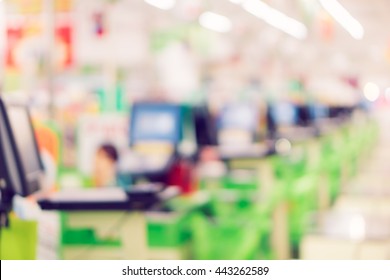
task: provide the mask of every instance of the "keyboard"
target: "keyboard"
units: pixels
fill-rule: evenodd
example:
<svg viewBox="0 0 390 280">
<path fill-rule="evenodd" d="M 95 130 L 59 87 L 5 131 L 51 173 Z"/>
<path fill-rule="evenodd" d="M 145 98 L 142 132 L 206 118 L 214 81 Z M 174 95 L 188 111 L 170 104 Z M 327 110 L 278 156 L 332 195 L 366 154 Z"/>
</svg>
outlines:
<svg viewBox="0 0 390 280">
<path fill-rule="evenodd" d="M 46 199 L 53 202 L 124 202 L 128 200 L 128 196 L 124 190 L 118 187 L 108 187 L 110 188 L 90 189 L 85 189 L 65 190 L 54 193 Z"/>
</svg>

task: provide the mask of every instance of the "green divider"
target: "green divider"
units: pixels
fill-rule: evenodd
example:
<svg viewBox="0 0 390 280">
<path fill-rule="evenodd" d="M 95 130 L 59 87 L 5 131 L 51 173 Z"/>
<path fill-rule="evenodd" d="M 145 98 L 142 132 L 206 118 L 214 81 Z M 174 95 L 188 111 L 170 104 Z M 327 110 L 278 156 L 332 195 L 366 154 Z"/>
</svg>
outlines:
<svg viewBox="0 0 390 280">
<path fill-rule="evenodd" d="M 226 176 L 222 178 L 222 186 L 227 189 L 240 190 L 253 190 L 260 189 L 260 188 L 256 174 L 249 174 L 241 176 L 236 175 L 234 174 L 236 173 L 232 172 Z M 248 170 L 244 170 L 246 171 L 240 171 L 243 172 L 251 172 Z"/>
<path fill-rule="evenodd" d="M 193 258 L 203 260 L 245 260 L 256 259 L 259 251 L 262 234 L 261 228 L 255 223 L 243 220 L 231 219 L 210 219 L 203 215 L 199 214 L 192 217 L 192 231 L 193 237 L 192 250 Z"/>
<path fill-rule="evenodd" d="M 189 238 L 188 225 L 190 218 L 190 214 L 160 213 L 156 213 L 153 215 L 149 215 L 147 218 L 147 240 L 149 248 L 176 248 L 184 245 L 188 242 Z"/>
<path fill-rule="evenodd" d="M 291 244 L 293 248 L 298 248 L 300 242 L 302 237 L 306 230 L 305 226 L 307 219 L 307 215 L 314 212 L 318 210 L 318 189 L 317 189 L 319 177 L 317 173 L 311 173 L 313 174 L 308 174 L 298 179 L 289 186 L 289 218 L 290 236 Z"/>
<path fill-rule="evenodd" d="M 68 214 L 63 212 L 61 214 L 61 255 L 64 248 L 68 246 L 89 246 L 93 247 L 97 246 L 102 247 L 100 246 L 109 247 L 120 247 L 122 242 L 118 239 L 105 239 L 103 240 L 98 238 L 94 230 L 89 228 L 72 228 L 68 226 Z"/>
<path fill-rule="evenodd" d="M 192 216 L 191 223 L 191 249 L 194 259 L 235 259 L 239 260 L 263 258 L 271 257 L 271 250 L 269 241 L 271 225 L 272 222 L 271 217 L 272 198 L 270 201 L 256 201 L 255 196 L 258 191 L 244 190 L 221 190 L 213 193 L 209 203 L 209 209 L 208 213 L 198 211 Z"/>
<path fill-rule="evenodd" d="M 362 129 L 345 125 L 334 132 L 318 139 L 320 149 L 320 159 L 315 162 L 315 166 L 308 166 L 308 155 L 305 143 L 302 143 L 303 153 L 301 157 L 287 156 L 273 156 L 268 158 L 272 163 L 276 180 L 274 188 L 267 198 L 267 202 L 262 204 L 262 211 L 268 215 L 268 220 L 263 218 L 263 224 L 269 223 L 273 207 L 282 200 L 288 200 L 290 207 L 290 237 L 293 246 L 297 246 L 305 232 L 306 219 L 310 213 L 319 209 L 318 191 L 319 181 L 325 175 L 329 184 L 329 194 L 333 202 L 340 192 L 344 171 L 348 170 L 348 176 L 354 176 L 357 171 L 363 151 L 369 144 L 374 142 L 375 136 L 375 124 L 370 124 Z M 210 244 L 210 238 L 207 238 L 207 234 L 215 235 L 218 230 L 222 231 L 225 217 L 229 217 L 231 222 L 240 219 L 247 209 L 247 216 L 251 216 L 250 207 L 233 203 L 229 204 L 220 201 L 212 206 L 214 213 L 211 220 L 204 218 L 196 218 L 198 224 L 203 224 L 204 229 L 198 228 L 194 230 L 195 236 L 203 240 L 203 244 Z M 240 181 L 229 175 L 219 182 L 226 189 L 240 191 L 261 190 L 259 183 L 254 180 Z M 206 245 L 199 244 L 194 246 L 202 258 L 216 258 L 207 249 Z M 263 233 L 261 243 L 267 246 L 271 258 L 273 253 L 269 248 L 269 235 Z M 210 229 L 212 224 L 215 229 Z M 219 238 L 224 239 L 221 234 Z M 371 138 L 367 134 L 372 134 Z"/>
</svg>

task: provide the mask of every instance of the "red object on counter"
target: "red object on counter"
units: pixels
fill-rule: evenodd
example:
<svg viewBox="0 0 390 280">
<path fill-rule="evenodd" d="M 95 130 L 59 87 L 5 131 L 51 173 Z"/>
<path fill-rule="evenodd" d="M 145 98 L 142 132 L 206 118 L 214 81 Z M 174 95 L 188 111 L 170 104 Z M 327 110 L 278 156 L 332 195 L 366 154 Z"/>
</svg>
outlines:
<svg viewBox="0 0 390 280">
<path fill-rule="evenodd" d="M 190 161 L 181 160 L 176 163 L 171 170 L 169 175 L 168 178 L 168 185 L 178 186 L 180 189 L 182 194 L 187 194 L 192 193 L 195 189 L 194 175 L 194 171 L 193 173 L 194 168 Z"/>
</svg>

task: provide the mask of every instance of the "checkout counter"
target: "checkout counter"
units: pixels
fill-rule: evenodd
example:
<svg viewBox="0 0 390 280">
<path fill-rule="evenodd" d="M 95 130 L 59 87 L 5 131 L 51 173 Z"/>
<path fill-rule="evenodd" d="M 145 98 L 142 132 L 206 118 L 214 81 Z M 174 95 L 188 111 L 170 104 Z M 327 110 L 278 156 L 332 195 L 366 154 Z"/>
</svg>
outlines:
<svg viewBox="0 0 390 280">
<path fill-rule="evenodd" d="M 302 259 L 352 259 L 369 260 L 390 259 L 390 196 L 389 187 L 386 183 L 388 176 L 388 171 L 383 168 L 388 160 L 390 154 L 384 150 L 384 153 L 372 152 L 368 156 L 369 160 L 359 165 L 359 174 L 342 187 L 341 193 L 333 205 L 332 210 L 318 213 L 312 217 L 312 222 L 307 233 L 304 237 L 300 247 Z M 376 139 L 375 133 L 368 137 L 363 137 L 363 142 L 370 147 L 372 142 L 371 138 Z M 375 127 L 369 126 L 366 131 L 371 131 L 375 132 Z M 368 148 L 364 147 L 363 151 Z"/>
<path fill-rule="evenodd" d="M 292 256 L 296 258 L 300 255 L 299 250 L 301 241 L 307 230 L 306 222 L 310 214 L 319 211 L 327 211 L 341 191 L 340 187 L 355 175 L 360 158 L 365 150 L 369 150 L 369 137 L 364 137 L 373 128 L 369 121 L 357 121 L 354 117 L 354 110 L 350 108 L 339 108 L 327 107 L 317 104 L 302 105 L 289 102 L 281 102 L 271 105 L 271 115 L 273 119 L 275 130 L 272 134 L 275 136 L 277 156 L 273 157 L 275 177 L 283 189 L 285 205 L 281 216 L 287 216 L 289 236 Z M 375 139 L 375 134 L 370 137 Z"/>
<path fill-rule="evenodd" d="M 261 111 L 258 105 L 244 102 L 225 105 L 216 117 L 208 122 L 215 127 L 215 134 L 216 144 L 213 148 L 214 159 L 209 162 L 201 163 L 202 171 L 199 175 L 203 188 L 210 193 L 211 199 L 209 213 L 210 217 L 200 215 L 194 218 L 195 250 L 198 259 L 214 259 L 239 258 L 246 259 L 269 258 L 275 248 L 266 248 L 263 244 L 268 242 L 272 224 L 270 216 L 272 211 L 272 201 L 265 191 L 272 188 L 272 168 L 267 161 L 267 156 L 273 151 L 270 142 L 266 141 L 266 126 L 265 111 Z M 248 244 L 246 248 L 239 246 L 226 246 L 226 244 L 244 244 Z M 272 232 L 280 232 L 284 230 L 280 228 Z M 229 240 L 229 236 L 238 240 Z M 210 244 L 208 248 L 203 244 Z M 224 250 L 217 249 L 223 246 Z M 214 252 L 221 251 L 219 255 Z"/>
<path fill-rule="evenodd" d="M 120 247 L 123 252 L 127 252 L 125 258 L 144 259 L 182 259 L 187 257 L 186 246 L 188 239 L 186 231 L 187 226 L 186 221 L 191 210 L 182 211 L 176 207 L 175 203 L 167 203 L 174 196 L 181 194 L 188 198 L 190 204 L 197 205 L 196 195 L 191 195 L 194 190 L 193 163 L 197 150 L 197 145 L 194 124 L 194 116 L 191 108 L 176 104 L 153 102 L 139 102 L 131 107 L 129 137 L 129 149 L 121 155 L 118 173 L 120 187 L 125 190 L 126 196 L 122 198 L 122 203 L 110 204 L 110 208 L 100 208 L 100 215 L 95 214 L 99 209 L 85 209 L 89 204 L 84 201 L 78 204 L 78 209 L 83 208 L 87 211 L 80 213 L 73 211 L 74 205 L 66 210 L 66 228 L 71 229 L 84 231 L 90 241 L 96 240 L 97 245 L 103 240 L 103 246 L 90 246 L 91 247 L 102 247 L 88 255 L 97 258 L 103 258 L 99 252 L 117 252 L 116 255 L 104 255 L 114 259 L 123 258 L 123 254 L 119 255 L 116 247 Z M 85 246 L 67 246 L 68 258 L 73 258 L 82 255 Z M 120 232 L 112 234 L 106 230 L 117 219 L 117 226 Z M 66 235 L 72 244 L 72 230 Z M 94 228 L 94 235 L 85 229 Z M 131 206 L 126 203 L 128 199 L 133 202 Z M 104 217 L 107 223 L 101 222 Z"/>
<path fill-rule="evenodd" d="M 18 131 L 12 122 L 1 131 L 2 147 L 5 135 L 9 137 L 8 144 L 13 148 L 0 150 L 8 168 L 6 180 L 15 192 L 23 196 L 34 196 L 43 210 L 62 212 L 62 242 L 61 257 L 67 259 L 181 259 L 185 258 L 206 259 L 226 258 L 241 259 L 291 259 L 291 244 L 298 245 L 304 230 L 303 223 L 307 213 L 319 208 L 318 198 L 326 196 L 328 189 L 318 194 L 319 170 L 324 167 L 321 157 L 324 153 L 322 139 L 327 136 L 317 137 L 310 122 L 296 125 L 300 109 L 283 107 L 273 112 L 276 130 L 271 141 L 264 141 L 258 129 L 261 118 L 255 108 L 247 104 L 226 107 L 216 125 L 218 129 L 218 145 L 215 150 L 227 167 L 221 169 L 219 178 L 220 186 L 215 188 L 207 184 L 199 191 L 193 193 L 192 180 L 192 168 L 199 158 L 200 146 L 207 146 L 213 137 L 206 139 L 199 145 L 199 113 L 195 117 L 195 127 L 191 125 L 194 116 L 191 109 L 167 103 L 136 103 L 131 112 L 129 152 L 123 163 L 120 176 L 121 182 L 118 188 L 61 191 L 53 194 L 43 194 L 40 190 L 43 171 L 28 111 L 22 107 L 7 106 L 4 116 L 18 119 Z M 226 249 L 219 256 L 212 253 L 219 246 Z M 225 246 L 231 241 L 246 246 Z M 23 153 L 28 148 L 36 153 Z M 32 159 L 27 159 L 26 155 L 35 155 Z M 228 146 L 241 148 L 229 150 Z M 232 237 L 230 241 L 220 236 Z M 256 152 L 256 145 L 263 148 Z M 166 187 L 176 185 L 179 189 Z M 9 113 L 16 109 L 20 113 Z M 6 155 L 4 151 L 13 151 Z M 20 129 L 23 122 L 25 129 Z"/>
<path fill-rule="evenodd" d="M 47 192 L 42 189 L 44 172 L 28 109 L 23 106 L 5 104 L 0 100 L 2 119 L 1 133 L 2 145 L 1 154 L 6 165 L 5 169 L 8 176 L 1 179 L 5 186 L 12 190 L 12 194 L 36 200 L 42 210 L 67 212 L 67 227 L 77 230 L 87 228 L 91 230 L 84 233 L 88 236 L 89 244 L 71 244 L 62 247 L 62 258 L 69 259 L 95 258 L 100 259 L 140 259 L 147 258 L 146 225 L 145 212 L 159 207 L 178 193 L 174 188 L 164 188 L 157 184 L 140 184 L 128 189 L 118 188 L 87 189 L 60 191 L 55 193 Z M 17 223 L 11 223 L 8 230 L 17 230 Z M 36 232 L 32 228 L 31 235 L 37 239 Z M 6 258 L 8 252 L 3 252 L 2 256 Z M 34 258 L 33 253 L 28 258 Z M 7 241 L 2 239 L 2 244 Z"/>
<path fill-rule="evenodd" d="M 182 193 L 188 193 L 192 192 L 194 187 L 193 182 L 192 163 L 197 151 L 197 145 L 194 124 L 194 117 L 190 108 L 176 104 L 164 103 L 142 102 L 133 104 L 131 109 L 129 133 L 129 149 L 121 155 L 121 161 L 119 164 L 119 177 L 121 182 L 126 186 L 144 182 L 159 183 L 165 186 L 174 185 L 180 187 Z"/>
</svg>

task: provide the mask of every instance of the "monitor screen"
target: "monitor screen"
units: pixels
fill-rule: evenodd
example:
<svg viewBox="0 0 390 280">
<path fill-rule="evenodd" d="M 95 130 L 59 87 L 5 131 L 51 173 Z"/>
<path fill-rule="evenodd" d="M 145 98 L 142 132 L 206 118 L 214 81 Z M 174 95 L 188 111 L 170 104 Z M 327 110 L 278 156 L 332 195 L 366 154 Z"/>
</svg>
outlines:
<svg viewBox="0 0 390 280">
<path fill-rule="evenodd" d="M 26 186 L 24 191 L 24 195 L 27 196 L 39 190 L 40 186 L 40 180 L 43 168 L 32 124 L 29 113 L 26 107 L 22 106 L 8 106 L 7 109 L 8 116 L 11 129 L 16 145 L 17 150 L 21 161 L 23 175 L 26 182 Z"/>
<path fill-rule="evenodd" d="M 6 173 L 1 175 L 4 175 L 6 180 L 8 180 L 7 185 L 11 186 L 13 192 L 20 195 L 24 195 L 22 176 L 21 171 L 20 164 L 21 164 L 19 156 L 11 129 L 5 105 L 0 98 L 0 151 L 4 166 L 2 171 Z"/>
<path fill-rule="evenodd" d="M 227 106 L 222 110 L 219 120 L 219 129 L 242 129 L 250 131 L 255 131 L 259 125 L 260 119 L 259 121 L 258 112 L 255 107 L 247 104 L 237 104 L 233 105 Z"/>
<path fill-rule="evenodd" d="M 329 117 L 329 109 L 327 106 L 320 104 L 313 104 L 311 107 L 311 109 L 312 115 L 315 120 L 327 118 Z"/>
<path fill-rule="evenodd" d="M 297 108 L 294 104 L 286 102 L 280 102 L 273 105 L 272 104 L 271 110 L 271 114 L 274 121 L 277 126 L 288 126 L 297 125 L 298 123 L 298 112 Z"/>
<path fill-rule="evenodd" d="M 131 117 L 130 138 L 131 144 L 144 141 L 162 141 L 176 144 L 180 141 L 181 129 L 181 113 L 180 106 L 172 104 L 144 103 L 140 103 L 133 106 Z"/>
<path fill-rule="evenodd" d="M 15 139 L 21 158 L 23 166 L 27 176 L 33 173 L 42 171 L 39 154 L 35 137 L 28 112 L 25 107 L 19 106 L 10 106 L 8 109 L 8 114 L 10 122 Z"/>
</svg>

